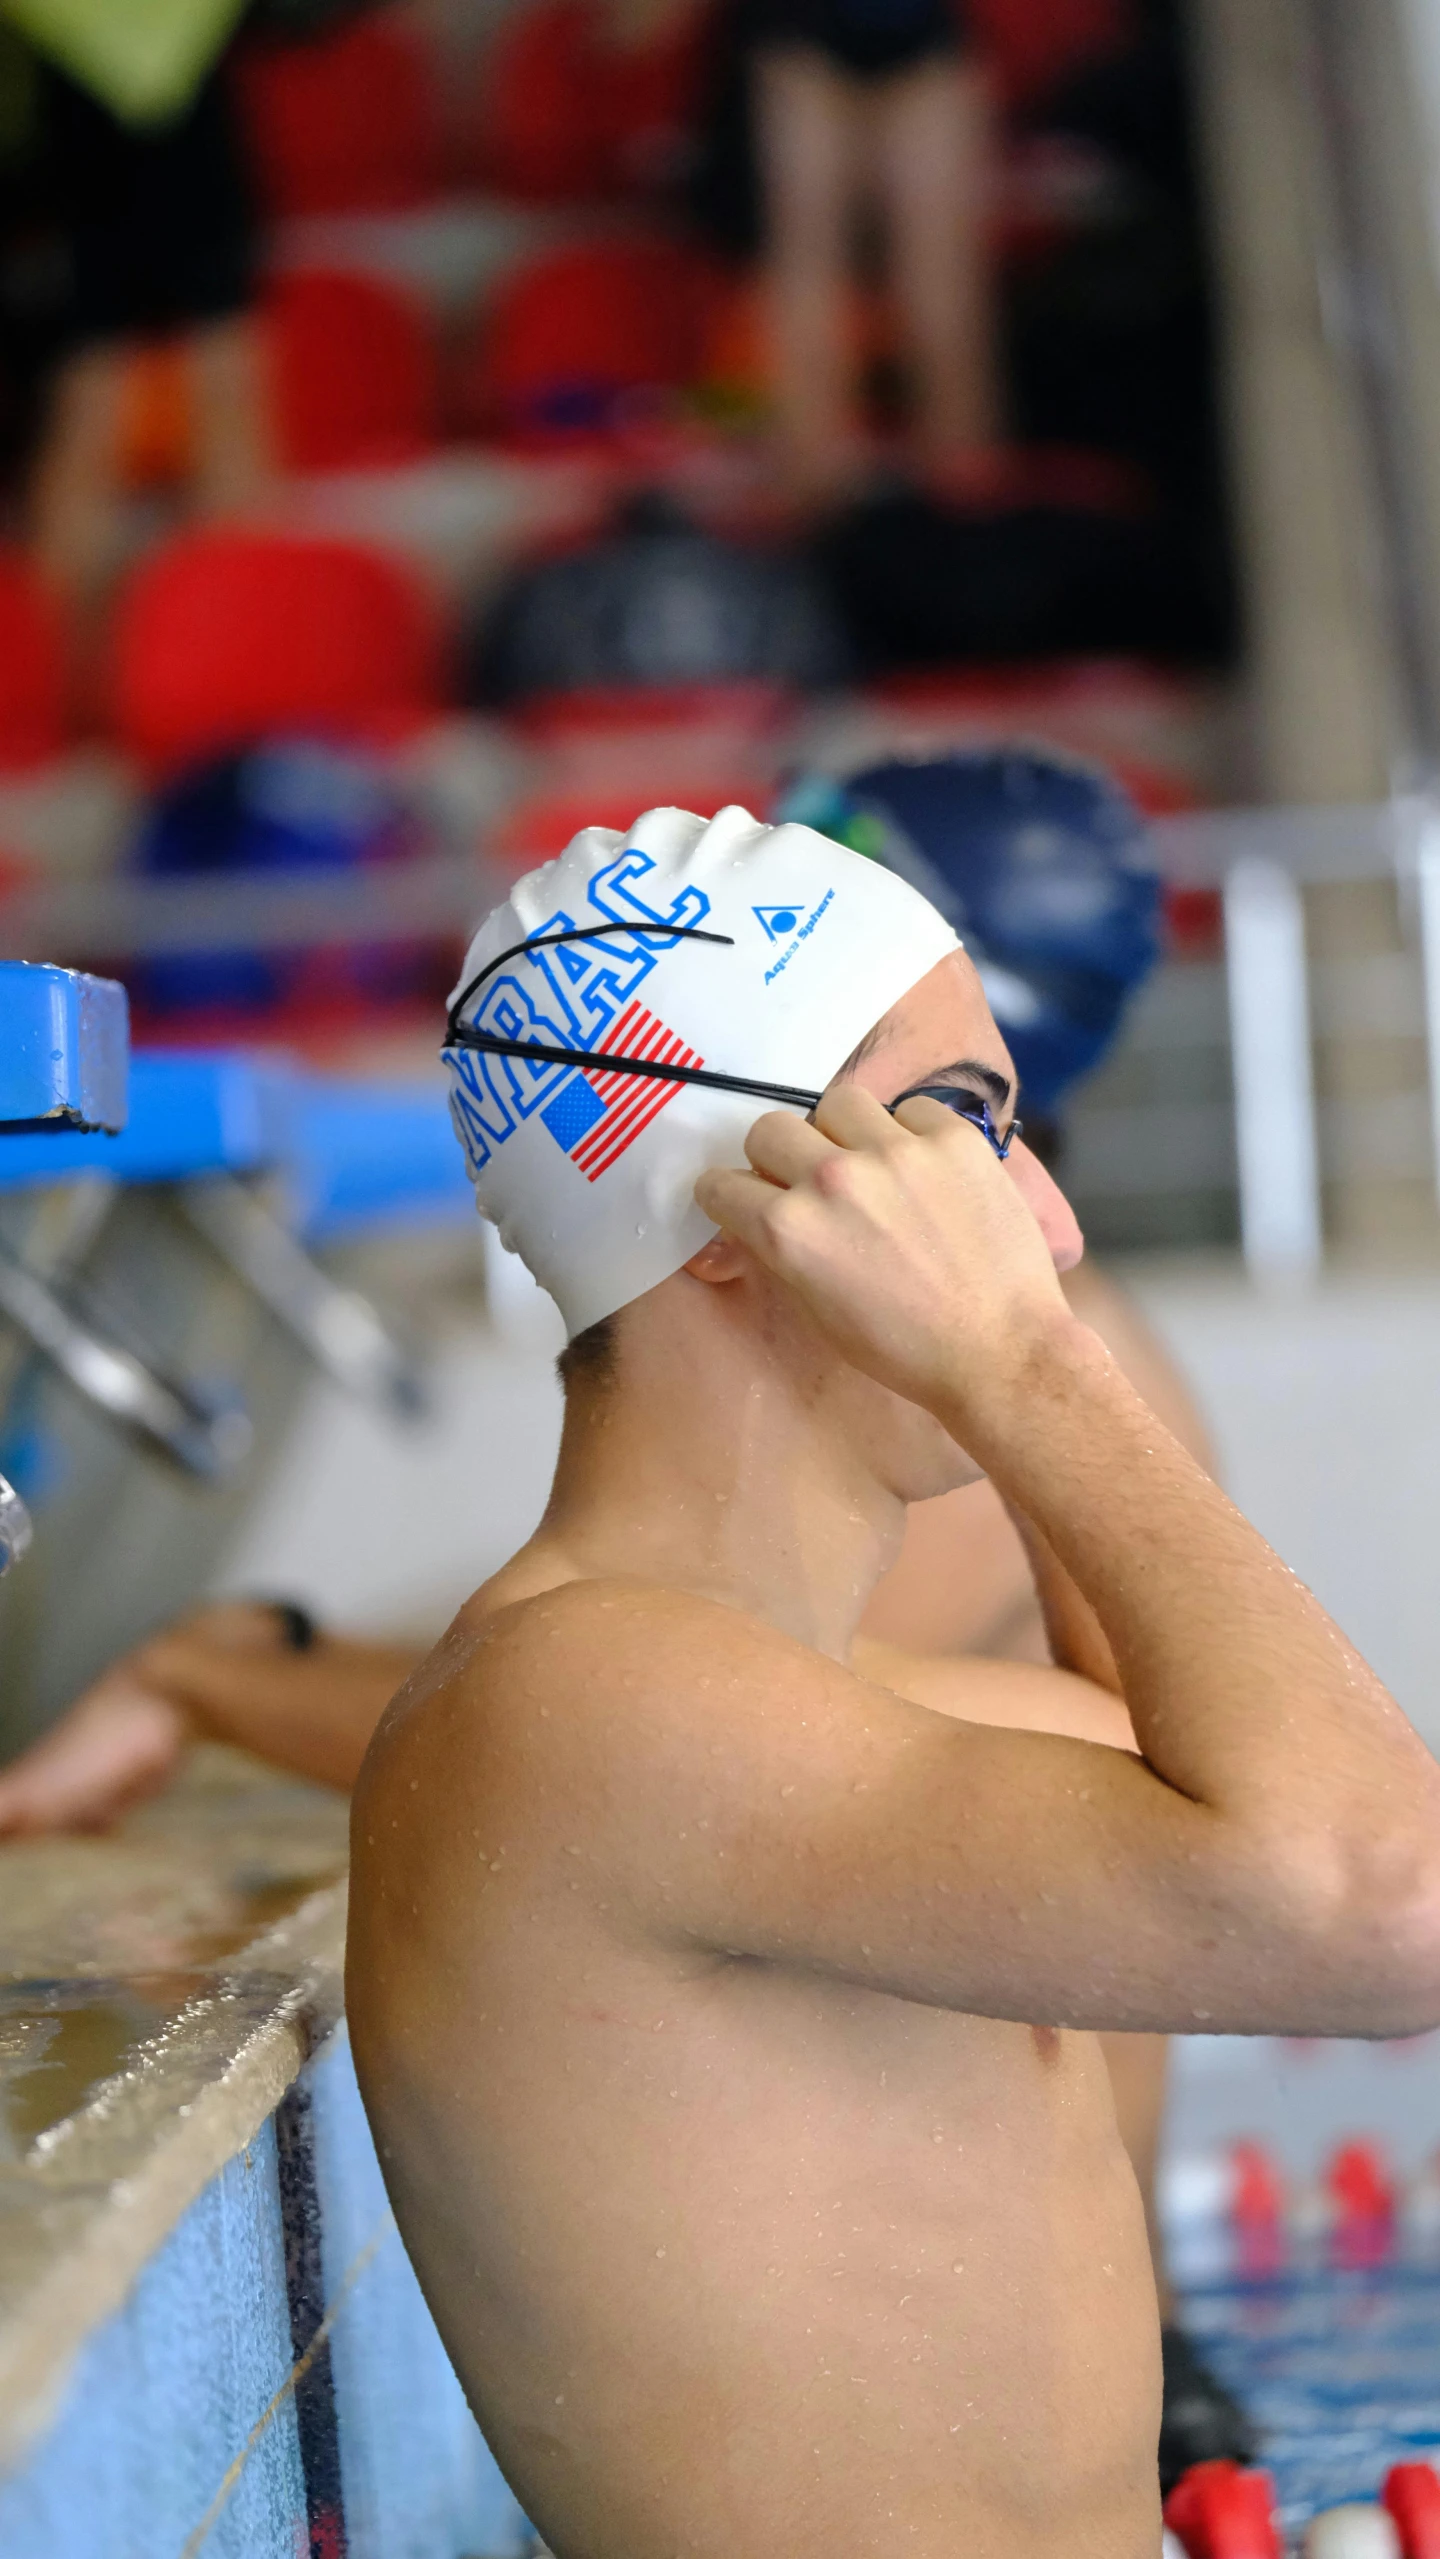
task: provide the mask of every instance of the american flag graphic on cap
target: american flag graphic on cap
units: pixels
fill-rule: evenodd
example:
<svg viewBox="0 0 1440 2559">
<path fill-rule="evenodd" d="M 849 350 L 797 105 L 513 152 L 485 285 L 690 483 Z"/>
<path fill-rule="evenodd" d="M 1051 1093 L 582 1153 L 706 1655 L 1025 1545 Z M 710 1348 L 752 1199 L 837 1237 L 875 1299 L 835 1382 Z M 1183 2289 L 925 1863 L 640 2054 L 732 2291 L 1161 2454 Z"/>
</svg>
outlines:
<svg viewBox="0 0 1440 2559">
<path fill-rule="evenodd" d="M 596 1052 L 597 1065 L 576 1072 L 540 1115 L 562 1149 L 593 1183 L 628 1149 L 683 1086 L 679 1083 L 620 1071 L 604 1072 L 598 1061 L 608 1054 L 685 1067 L 701 1067 L 705 1060 L 637 1001 L 632 1000 L 609 1028 Z"/>
</svg>

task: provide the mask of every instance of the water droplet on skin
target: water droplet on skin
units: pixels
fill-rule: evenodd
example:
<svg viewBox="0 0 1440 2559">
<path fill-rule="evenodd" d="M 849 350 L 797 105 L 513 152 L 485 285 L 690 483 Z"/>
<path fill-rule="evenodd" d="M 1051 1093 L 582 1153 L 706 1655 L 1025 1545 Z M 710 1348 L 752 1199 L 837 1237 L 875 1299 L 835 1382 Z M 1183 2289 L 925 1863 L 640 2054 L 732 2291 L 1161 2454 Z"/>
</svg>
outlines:
<svg viewBox="0 0 1440 2559">
<path fill-rule="evenodd" d="M 554 2404 L 558 2406 L 564 2404 L 565 2394 L 566 2393 L 562 2392 L 555 2395 L 555 2399 Z"/>
<path fill-rule="evenodd" d="M 410 1791 L 418 1791 L 419 1782 L 418 1778 L 410 1780 Z"/>
<path fill-rule="evenodd" d="M 964 2273 L 964 2266 L 962 2262 L 953 2262 L 951 2272 L 957 2275 Z"/>
<path fill-rule="evenodd" d="M 792 1796 L 796 1790 L 795 1784 L 786 1784 L 780 1788 L 779 1792 L 782 1798 L 786 1798 Z"/>
<path fill-rule="evenodd" d="M 666 2255 L 666 2251 L 664 2247 L 656 2248 L 655 2255 L 657 2260 L 663 2260 Z"/>
</svg>

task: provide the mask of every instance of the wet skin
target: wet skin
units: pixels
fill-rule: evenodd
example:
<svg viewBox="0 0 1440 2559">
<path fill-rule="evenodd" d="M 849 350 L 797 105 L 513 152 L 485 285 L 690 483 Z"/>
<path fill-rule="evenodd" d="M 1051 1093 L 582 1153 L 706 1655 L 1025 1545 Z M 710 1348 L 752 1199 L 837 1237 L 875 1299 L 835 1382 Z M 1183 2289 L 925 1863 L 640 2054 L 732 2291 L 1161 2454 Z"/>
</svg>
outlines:
<svg viewBox="0 0 1440 2559">
<path fill-rule="evenodd" d="M 712 1169 L 695 1186 L 718 1237 L 621 1317 L 614 1382 L 576 1385 L 542 1529 L 466 1610 L 385 1715 L 355 1793 L 348 2001 L 357 2068 L 400 2224 L 458 2369 L 511 2481 L 560 2559 L 867 2559 L 1155 2559 L 1157 2315 L 1141 2210 L 1092 2031 L 1409 2035 L 1440 2024 L 1440 1769 L 1353 1647 L 1140 1398 L 1058 1286 L 1080 1240 L 1062 1199 L 1020 1144 L 1006 1162 L 935 1101 L 880 1107 L 922 1081 L 1009 1066 L 969 964 L 952 957 L 910 992 L 813 1118 L 767 1113 L 747 1133 L 748 1169 Z M 984 1466 L 1028 1540 L 1058 1667 L 909 1663 L 853 1642 L 868 1598 L 902 1541 L 906 1506 L 970 1480 Z"/>
<path fill-rule="evenodd" d="M 695 1534 L 663 1466 L 624 1503 L 602 1404 L 569 1460 L 572 1481 L 533 1543 L 475 1597 L 383 1724 L 356 1796 L 349 2008 L 362 2082 L 400 2221 L 443 2335 L 511 2484 L 561 2559 L 853 2559 L 883 2551 L 956 2559 L 1153 2559 L 1159 2536 L 1155 2464 L 1159 2387 L 1155 2300 L 1142 2212 L 1093 2036 L 969 2015 L 811 1964 L 728 1949 L 706 1904 L 706 1872 L 743 1874 L 753 1803 L 796 1808 L 791 1854 L 804 1867 L 807 1800 L 817 1788 L 866 1794 L 866 1734 L 939 1714 L 1129 1739 L 1115 1699 L 1058 1671 L 978 1662 L 912 1667 L 870 1650 L 863 1682 L 844 1666 L 850 1630 L 887 1555 L 881 1537 L 832 1556 L 770 1512 L 763 1428 L 724 1480 L 694 1485 Z M 845 1368 L 839 1387 L 799 1331 L 771 1353 L 800 1368 L 818 1430 L 902 1493 L 934 1494 L 976 1472 L 932 1417 Z M 1010 1063 L 969 972 L 934 973 L 856 1077 L 884 1100 L 964 1059 L 1008 1079 Z M 1007 1165 L 1063 1267 L 1080 1249 L 1066 1204 L 1019 1144 Z M 697 1274 L 664 1284 L 708 1318 Z M 653 1432 L 685 1436 L 686 1415 L 653 1407 Z M 867 1823 L 888 1830 L 879 1767 Z"/>
<path fill-rule="evenodd" d="M 635 1593 L 558 1599 L 530 1670 L 531 1636 L 501 1637 L 481 1697 L 432 1701 L 429 1731 L 397 1739 L 385 1782 L 367 1797 L 360 1964 L 369 1977 L 356 2048 L 394 2202 L 432 2308 L 488 2437 L 519 2496 L 561 2559 L 707 2559 L 774 2552 L 837 2559 L 905 2548 L 929 2559 L 1140 2559 L 1156 2552 L 1157 2321 L 1144 2220 L 1095 2037 L 963 2016 L 773 1963 L 696 1950 L 664 1927 L 663 1846 L 676 1796 L 652 1807 L 635 1764 L 609 1788 L 597 1754 L 526 1746 L 516 1716 L 583 1714 L 583 1693 L 545 1674 L 608 1605 L 634 1636 L 645 1622 Z M 728 1631 L 693 1609 L 673 1633 L 717 1666 L 698 1680 L 691 1819 L 704 1829 L 708 1756 L 732 1679 L 786 1681 L 785 1647 L 759 1642 L 736 1664 Z M 633 1821 L 656 1872 L 647 1891 L 613 1833 Z M 488 1784 L 468 1796 L 477 1754 Z"/>
</svg>

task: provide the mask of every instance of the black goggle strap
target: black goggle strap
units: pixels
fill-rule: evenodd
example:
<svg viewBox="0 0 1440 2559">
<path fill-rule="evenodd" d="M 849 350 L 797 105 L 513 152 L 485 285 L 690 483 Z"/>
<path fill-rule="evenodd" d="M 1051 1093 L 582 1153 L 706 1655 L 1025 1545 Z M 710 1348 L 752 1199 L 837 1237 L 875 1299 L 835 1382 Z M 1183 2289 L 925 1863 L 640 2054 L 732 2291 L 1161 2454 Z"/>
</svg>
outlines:
<svg viewBox="0 0 1440 2559">
<path fill-rule="evenodd" d="M 465 984 L 448 1010 L 445 1044 L 500 1056 L 531 1059 L 538 1063 L 576 1066 L 594 1072 L 629 1075 L 669 1083 L 690 1083 L 813 1112 L 823 1096 L 817 1091 L 728 1074 L 720 1070 L 629 1058 L 563 1046 L 513 1040 L 464 1023 L 460 1017 L 485 981 L 512 959 L 542 947 L 621 934 L 693 939 L 733 947 L 733 937 L 696 928 L 658 922 L 589 926 L 526 939 L 499 953 Z M 1013 1121 L 1002 1139 L 987 1101 L 959 1086 L 937 1085 L 916 1086 L 888 1106 L 892 1112 L 907 1098 L 932 1098 L 979 1129 L 1003 1162 L 1021 1131 L 1020 1121 Z"/>
<path fill-rule="evenodd" d="M 512 959 L 541 947 L 620 934 L 692 939 L 733 947 L 733 937 L 699 928 L 657 922 L 592 926 L 532 937 L 498 954 L 460 990 L 447 1016 L 446 1046 L 467 1048 L 495 1055 L 533 1059 L 538 1063 L 574 1065 L 593 1072 L 618 1073 L 670 1083 L 690 1083 L 811 1111 L 821 1099 L 819 1092 L 732 1075 L 722 1071 L 505 1038 L 464 1023 L 459 1018 L 485 981 Z"/>
<path fill-rule="evenodd" d="M 486 980 L 515 958 L 541 948 L 620 935 L 694 939 L 733 947 L 733 937 L 699 928 L 658 922 L 596 924 L 533 936 L 505 949 L 484 965 L 462 988 L 450 1006 L 447 1017 L 446 1046 L 477 1044 L 461 1037 L 467 1027 L 461 1023 L 461 1014 Z M 499 1053 L 515 1053 L 507 1049 Z"/>
<path fill-rule="evenodd" d="M 501 1056 L 531 1059 L 541 1063 L 574 1065 L 595 1074 L 626 1074 L 671 1084 L 688 1083 L 753 1097 L 809 1111 L 813 1110 L 822 1098 L 819 1092 L 735 1076 L 719 1071 L 536 1043 L 515 1041 L 462 1026 L 447 1045 Z"/>
</svg>

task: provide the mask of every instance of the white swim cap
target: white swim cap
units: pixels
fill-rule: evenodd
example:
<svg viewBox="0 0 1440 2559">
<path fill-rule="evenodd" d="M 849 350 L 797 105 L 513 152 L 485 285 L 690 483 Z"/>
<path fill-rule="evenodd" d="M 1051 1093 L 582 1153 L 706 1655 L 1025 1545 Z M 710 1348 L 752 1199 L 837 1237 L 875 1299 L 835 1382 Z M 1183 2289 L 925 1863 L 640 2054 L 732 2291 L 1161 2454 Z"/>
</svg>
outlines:
<svg viewBox="0 0 1440 2559">
<path fill-rule="evenodd" d="M 524 877 L 475 934 L 451 1005 L 462 1023 L 500 1040 L 583 1053 L 591 1067 L 447 1045 L 452 1112 L 482 1213 L 558 1303 L 572 1337 L 669 1277 L 716 1232 L 692 1199 L 701 1170 L 743 1161 L 743 1137 L 769 1103 L 764 1096 L 604 1070 L 605 1054 L 819 1091 L 888 1008 L 959 944 L 952 927 L 896 874 L 797 823 L 767 826 L 732 806 L 708 822 L 677 809 L 652 809 L 625 835 L 597 827 L 582 830 L 560 857 Z M 515 952 L 512 946 L 565 932 L 578 938 Z M 480 972 L 509 952 L 469 1000 L 456 1004 Z"/>
</svg>

